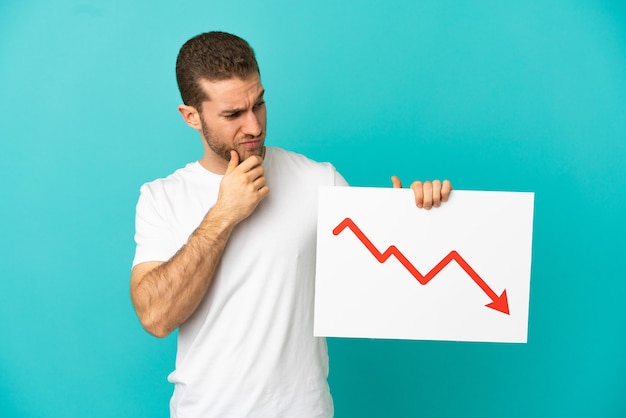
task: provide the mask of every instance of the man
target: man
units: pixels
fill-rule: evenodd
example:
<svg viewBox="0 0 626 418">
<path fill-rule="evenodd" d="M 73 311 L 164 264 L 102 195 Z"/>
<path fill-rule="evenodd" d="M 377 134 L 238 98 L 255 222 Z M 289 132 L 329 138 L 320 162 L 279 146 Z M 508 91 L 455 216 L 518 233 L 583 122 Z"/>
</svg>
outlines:
<svg viewBox="0 0 626 418">
<path fill-rule="evenodd" d="M 266 111 L 263 88 L 254 52 L 243 39 L 222 32 L 210 32 L 193 37 L 181 48 L 176 65 L 176 75 L 183 102 L 178 108 L 185 122 L 200 133 L 204 147 L 204 157 L 167 177 L 142 186 L 136 214 L 136 251 L 131 277 L 131 297 L 140 321 L 147 331 L 162 338 L 178 328 L 178 346 L 175 371 L 168 378 L 175 386 L 170 405 L 172 417 L 328 417 L 333 415 L 333 406 L 327 382 L 328 358 L 325 339 L 312 336 L 317 196 L 319 186 L 347 186 L 346 182 L 331 164 L 313 162 L 303 156 L 273 147 L 265 147 Z M 449 182 L 413 183 L 417 205 L 429 209 L 447 200 L 451 187 Z M 401 187 L 399 179 L 393 177 L 394 187 Z"/>
</svg>

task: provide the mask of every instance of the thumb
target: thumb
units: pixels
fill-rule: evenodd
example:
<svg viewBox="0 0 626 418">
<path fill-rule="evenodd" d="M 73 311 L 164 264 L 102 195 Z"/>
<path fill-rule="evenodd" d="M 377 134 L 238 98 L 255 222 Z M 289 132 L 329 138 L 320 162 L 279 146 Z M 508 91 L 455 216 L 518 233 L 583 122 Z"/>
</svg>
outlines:
<svg viewBox="0 0 626 418">
<path fill-rule="evenodd" d="M 229 173 L 233 171 L 239 164 L 239 156 L 237 152 L 238 151 L 232 150 L 229 152 L 231 153 L 231 157 L 227 167 L 226 173 Z"/>
<path fill-rule="evenodd" d="M 393 188 L 402 188 L 402 184 L 400 180 L 397 176 L 396 177 L 395 175 L 391 177 L 392 185 L 393 183 Z"/>
</svg>

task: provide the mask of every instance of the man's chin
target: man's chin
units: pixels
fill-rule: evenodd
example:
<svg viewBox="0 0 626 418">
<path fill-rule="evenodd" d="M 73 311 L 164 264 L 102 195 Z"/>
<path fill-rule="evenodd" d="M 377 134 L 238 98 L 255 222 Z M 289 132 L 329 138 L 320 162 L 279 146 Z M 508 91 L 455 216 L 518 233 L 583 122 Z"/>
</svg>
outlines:
<svg viewBox="0 0 626 418">
<path fill-rule="evenodd" d="M 240 157 L 240 161 L 244 161 L 246 159 L 251 156 L 259 156 L 264 159 L 265 153 L 265 146 L 263 145 L 258 146 L 260 147 L 250 148 L 241 148 L 237 150 L 238 153 Z"/>
</svg>

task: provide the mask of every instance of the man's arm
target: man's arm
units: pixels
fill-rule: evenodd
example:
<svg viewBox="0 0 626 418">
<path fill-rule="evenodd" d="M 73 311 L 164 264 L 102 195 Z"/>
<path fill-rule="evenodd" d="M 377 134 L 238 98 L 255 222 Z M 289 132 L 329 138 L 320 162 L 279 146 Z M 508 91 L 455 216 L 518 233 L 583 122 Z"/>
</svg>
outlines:
<svg viewBox="0 0 626 418">
<path fill-rule="evenodd" d="M 165 337 L 191 316 L 201 302 L 209 287 L 216 267 L 220 260 L 231 233 L 236 225 L 251 214 L 261 200 L 267 196 L 269 189 L 266 185 L 261 157 L 251 156 L 239 165 L 239 159 L 236 151 L 231 151 L 231 158 L 226 172 L 221 182 L 217 202 L 207 213 L 198 227 L 191 235 L 187 243 L 167 262 L 147 262 L 136 265 L 131 272 L 131 298 L 138 316 L 144 328 L 150 333 L 158 337 Z"/>
<path fill-rule="evenodd" d="M 434 207 L 439 207 L 441 203 L 447 201 L 452 188 L 450 181 L 446 180 L 442 182 L 438 180 L 431 181 L 433 182 L 427 181 L 424 182 L 418 181 L 413 182 L 410 187 L 414 193 L 416 206 L 428 210 Z M 394 188 L 402 188 L 402 184 L 400 180 L 397 176 L 392 176 L 391 180 Z"/>
</svg>

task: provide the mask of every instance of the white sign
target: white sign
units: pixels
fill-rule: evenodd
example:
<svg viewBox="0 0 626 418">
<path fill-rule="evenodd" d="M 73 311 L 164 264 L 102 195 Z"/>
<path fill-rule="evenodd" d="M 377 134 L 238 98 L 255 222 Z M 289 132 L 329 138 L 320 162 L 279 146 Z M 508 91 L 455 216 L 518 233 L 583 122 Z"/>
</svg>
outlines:
<svg viewBox="0 0 626 418">
<path fill-rule="evenodd" d="M 502 192 L 453 191 L 448 202 L 429 211 L 415 207 L 413 192 L 409 189 L 338 187 L 324 187 L 320 189 L 317 241 L 317 258 L 314 332 L 316 336 L 526 343 L 527 339 L 532 243 L 534 193 Z"/>
</svg>

